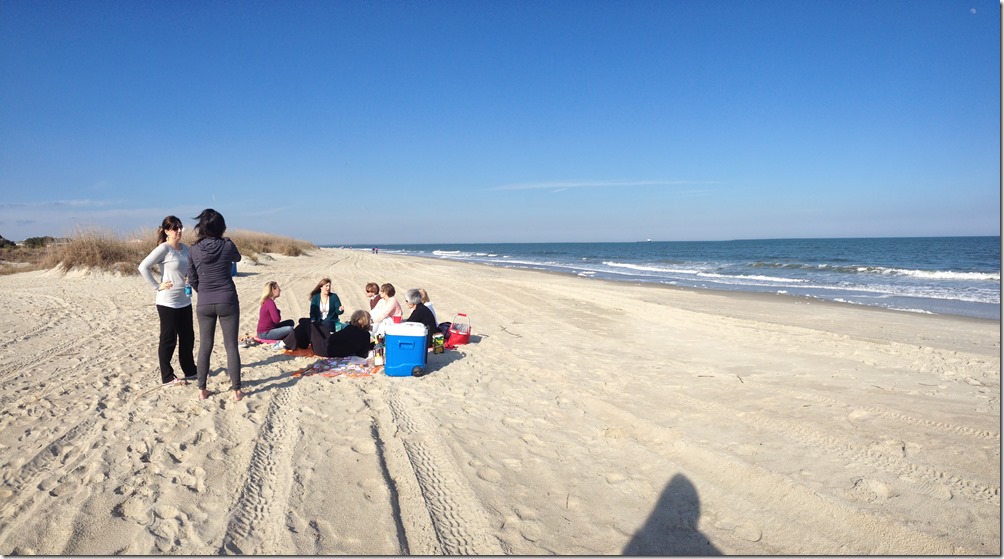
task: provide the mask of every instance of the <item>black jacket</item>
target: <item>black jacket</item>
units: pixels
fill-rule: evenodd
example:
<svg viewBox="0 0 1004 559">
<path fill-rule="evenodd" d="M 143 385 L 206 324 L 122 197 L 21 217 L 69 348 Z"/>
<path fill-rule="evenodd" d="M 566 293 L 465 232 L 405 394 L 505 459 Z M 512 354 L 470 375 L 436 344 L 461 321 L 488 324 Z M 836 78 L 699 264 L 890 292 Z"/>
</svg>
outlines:
<svg viewBox="0 0 1004 559">
<path fill-rule="evenodd" d="M 351 355 L 355 355 L 359 357 L 366 358 L 370 349 L 373 347 L 369 331 L 361 329 L 353 324 L 348 324 L 345 328 L 330 335 L 328 339 L 328 357 L 346 357 Z"/>
<path fill-rule="evenodd" d="M 410 316 L 404 322 L 416 322 L 424 324 L 427 329 L 427 348 L 432 347 L 432 341 L 433 335 L 439 331 L 431 310 L 422 303 L 418 303 Z"/>
</svg>

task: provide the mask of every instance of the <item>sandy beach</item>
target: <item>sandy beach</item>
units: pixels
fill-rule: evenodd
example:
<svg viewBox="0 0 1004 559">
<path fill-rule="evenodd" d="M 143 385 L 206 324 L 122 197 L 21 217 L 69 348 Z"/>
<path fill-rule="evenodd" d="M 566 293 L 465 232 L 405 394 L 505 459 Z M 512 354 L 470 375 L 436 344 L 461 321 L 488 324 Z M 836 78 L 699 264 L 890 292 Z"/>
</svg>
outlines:
<svg viewBox="0 0 1004 559">
<path fill-rule="evenodd" d="M 321 249 L 308 256 L 241 263 L 236 281 L 242 304 L 241 335 L 254 331 L 262 283 L 279 281 L 283 319 L 307 316 L 309 290 L 325 276 L 350 313 L 365 304 L 365 282 L 393 283 L 401 301 L 406 288 L 426 287 L 442 322 L 466 312 L 472 324 L 471 343 L 430 358 L 427 377 L 293 377 L 314 360 L 259 346 L 241 349 L 245 400 L 236 403 L 229 392 L 221 334 L 216 339 L 207 401 L 198 401 L 196 385 L 161 387 L 157 363 L 158 322 L 153 292 L 139 276 L 49 271 L 0 276 L 0 466 L 0 554 L 638 554 L 1000 554 L 1000 323 L 995 321 L 899 312 L 771 295 L 702 292 L 350 250 Z"/>
</svg>

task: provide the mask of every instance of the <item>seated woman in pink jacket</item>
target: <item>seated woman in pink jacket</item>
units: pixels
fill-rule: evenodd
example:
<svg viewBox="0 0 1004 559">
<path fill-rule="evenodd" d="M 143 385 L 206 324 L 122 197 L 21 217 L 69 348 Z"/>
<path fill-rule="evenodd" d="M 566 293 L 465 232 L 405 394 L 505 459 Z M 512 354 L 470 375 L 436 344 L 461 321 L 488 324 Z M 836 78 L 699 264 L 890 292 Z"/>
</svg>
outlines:
<svg viewBox="0 0 1004 559">
<path fill-rule="evenodd" d="M 277 349 L 296 349 L 296 338 L 294 332 L 294 322 L 290 320 L 282 321 L 280 312 L 275 304 L 275 300 L 282 293 L 276 281 L 268 281 L 264 286 L 260 301 L 259 321 L 257 327 L 258 339 L 282 341 L 283 346 L 277 345 Z"/>
<path fill-rule="evenodd" d="M 380 300 L 372 310 L 371 313 L 374 334 L 381 334 L 384 328 L 382 325 L 385 320 L 395 316 L 401 316 L 403 313 L 401 306 L 395 297 L 395 289 L 393 285 L 388 282 L 380 286 Z"/>
</svg>

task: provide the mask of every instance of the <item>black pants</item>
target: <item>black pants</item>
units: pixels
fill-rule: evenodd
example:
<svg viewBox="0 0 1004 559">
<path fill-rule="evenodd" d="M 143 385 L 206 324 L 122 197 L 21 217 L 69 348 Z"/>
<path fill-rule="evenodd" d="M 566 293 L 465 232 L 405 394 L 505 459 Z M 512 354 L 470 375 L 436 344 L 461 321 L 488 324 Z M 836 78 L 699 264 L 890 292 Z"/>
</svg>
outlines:
<svg viewBox="0 0 1004 559">
<path fill-rule="evenodd" d="M 197 370 L 194 358 L 194 336 L 192 305 L 179 308 L 174 308 L 157 305 L 160 321 L 160 338 L 158 352 L 162 381 L 166 383 L 176 379 L 171 362 L 176 346 L 178 350 L 178 356 L 181 369 L 186 377 L 196 376 Z"/>
</svg>

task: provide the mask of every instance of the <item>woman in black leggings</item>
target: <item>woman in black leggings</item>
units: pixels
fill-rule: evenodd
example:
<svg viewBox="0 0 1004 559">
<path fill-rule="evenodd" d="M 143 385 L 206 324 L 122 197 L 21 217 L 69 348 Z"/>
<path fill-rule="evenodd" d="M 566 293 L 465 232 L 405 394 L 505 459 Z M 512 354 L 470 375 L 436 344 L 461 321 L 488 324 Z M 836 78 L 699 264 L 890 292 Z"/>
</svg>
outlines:
<svg viewBox="0 0 1004 559">
<path fill-rule="evenodd" d="M 241 389 L 241 364 L 238 346 L 238 336 L 240 309 L 237 291 L 231 273 L 233 263 L 241 260 L 241 255 L 232 241 L 222 236 L 227 228 L 222 215 L 212 209 L 206 209 L 197 217 L 198 223 L 195 227 L 197 239 L 190 249 L 189 282 L 198 295 L 196 310 L 200 333 L 200 344 L 197 361 L 197 374 L 200 399 L 205 399 L 210 395 L 207 386 L 210 358 L 213 348 L 217 319 L 221 325 L 227 357 L 227 370 L 235 400 L 240 401 L 243 396 Z"/>
</svg>

